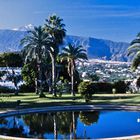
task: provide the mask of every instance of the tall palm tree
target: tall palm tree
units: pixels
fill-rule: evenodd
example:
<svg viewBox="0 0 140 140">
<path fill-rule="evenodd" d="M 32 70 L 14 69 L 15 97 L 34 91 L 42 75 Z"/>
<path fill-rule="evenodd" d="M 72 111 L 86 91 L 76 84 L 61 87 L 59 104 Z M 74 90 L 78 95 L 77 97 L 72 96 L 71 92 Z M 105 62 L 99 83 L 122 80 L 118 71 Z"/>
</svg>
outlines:
<svg viewBox="0 0 140 140">
<path fill-rule="evenodd" d="M 38 72 L 39 76 L 39 80 L 38 77 L 36 78 L 39 83 L 40 83 L 39 86 L 40 84 L 39 93 L 40 97 L 44 97 L 42 83 L 42 63 L 44 58 L 47 57 L 48 53 L 48 49 L 49 35 L 46 33 L 44 28 L 40 26 L 38 27 L 34 27 L 34 30 L 30 31 L 29 32 L 27 36 L 21 40 L 21 45 L 25 46 L 24 47 L 23 55 L 25 56 L 25 63 L 29 62 L 30 61 L 36 60 L 37 64 Z"/>
<path fill-rule="evenodd" d="M 59 52 L 59 44 L 60 46 L 63 42 L 63 40 L 66 34 L 66 30 L 64 29 L 65 25 L 62 22 L 63 20 L 55 15 L 53 15 L 48 18 L 50 19 L 46 19 L 45 29 L 47 33 L 48 33 L 51 39 L 49 53 L 51 58 L 52 64 L 52 92 L 55 97 L 56 95 L 56 90 L 55 92 L 56 86 L 56 59 Z"/>
<path fill-rule="evenodd" d="M 135 70 L 140 64 L 140 33 L 138 33 L 137 37 L 135 38 L 137 39 L 135 39 L 131 42 L 129 47 L 128 50 L 128 56 L 133 56 L 132 68 Z"/>
<path fill-rule="evenodd" d="M 86 50 L 82 48 L 84 47 L 80 45 L 81 46 L 76 47 L 75 45 L 69 44 L 67 47 L 63 48 L 62 53 L 60 56 L 62 57 L 62 60 L 67 60 L 68 64 L 68 72 L 71 78 L 71 93 L 74 97 L 75 96 L 74 89 L 74 73 L 76 69 L 76 65 L 75 62 L 78 61 L 86 60 L 88 59 L 86 54 Z"/>
</svg>

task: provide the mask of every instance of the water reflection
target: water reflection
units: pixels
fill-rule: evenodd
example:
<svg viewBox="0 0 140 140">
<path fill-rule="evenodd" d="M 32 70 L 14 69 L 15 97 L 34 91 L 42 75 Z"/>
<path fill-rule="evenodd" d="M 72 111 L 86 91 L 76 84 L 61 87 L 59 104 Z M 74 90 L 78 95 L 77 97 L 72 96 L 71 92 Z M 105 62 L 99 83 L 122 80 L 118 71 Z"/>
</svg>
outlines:
<svg viewBox="0 0 140 140">
<path fill-rule="evenodd" d="M 21 136 L 26 137 L 25 130 L 23 128 L 23 121 L 20 116 L 15 116 L 7 118 L 3 119 L 5 118 L 0 119 L 0 133 L 5 134 L 11 136 L 19 136 L 19 137 Z"/>
<path fill-rule="evenodd" d="M 98 112 L 57 112 L 55 113 L 42 113 L 28 114 L 20 116 L 14 116 L 0 119 L 0 133 L 3 135 L 15 136 L 22 137 L 44 138 L 54 138 L 54 139 L 63 138 L 75 139 L 77 138 L 76 131 L 78 118 L 80 118 L 81 122 L 85 123 L 87 125 L 93 123 L 98 120 Z M 53 133 L 53 137 L 52 136 Z"/>
<path fill-rule="evenodd" d="M 93 112 L 80 112 L 79 117 L 81 122 L 85 123 L 84 124 L 89 126 L 93 124 L 93 123 L 97 123 L 97 122 L 99 118 L 99 112 L 95 111 L 91 111 Z"/>
<path fill-rule="evenodd" d="M 138 112 L 104 112 L 92 111 L 86 112 L 81 111 L 77 112 L 58 112 L 50 113 L 52 112 L 46 113 L 38 113 L 14 116 L 9 117 L 0 119 L 0 134 L 3 135 L 22 137 L 33 138 L 56 139 L 75 139 L 102 138 L 109 137 L 124 136 L 131 135 L 140 134 L 140 127 L 136 121 L 136 119 L 138 116 Z M 130 127 L 125 127 L 128 126 Z"/>
</svg>

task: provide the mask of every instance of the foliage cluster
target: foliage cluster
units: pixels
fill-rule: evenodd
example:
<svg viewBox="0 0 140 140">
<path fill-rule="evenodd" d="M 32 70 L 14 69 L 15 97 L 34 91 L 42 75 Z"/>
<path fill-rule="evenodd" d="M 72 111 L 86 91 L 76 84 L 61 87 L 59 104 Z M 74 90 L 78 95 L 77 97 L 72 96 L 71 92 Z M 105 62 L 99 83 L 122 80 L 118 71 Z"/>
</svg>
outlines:
<svg viewBox="0 0 140 140">
<path fill-rule="evenodd" d="M 0 93 L 14 93 L 15 91 L 16 90 L 8 87 L 2 86 L 0 84 Z"/>
<path fill-rule="evenodd" d="M 95 82 L 97 83 L 88 81 L 84 81 L 80 83 L 78 87 L 78 91 L 84 98 L 88 100 L 88 99 L 92 99 L 91 98 L 94 93 L 112 93 L 112 89 L 115 89 L 116 91 L 116 93 L 126 93 L 126 92 L 128 89 L 128 85 L 123 81 L 118 81 L 113 83 L 101 82 Z"/>
<path fill-rule="evenodd" d="M 81 82 L 78 87 L 78 91 L 85 100 L 87 103 L 92 97 L 92 93 L 93 95 L 95 91 L 93 89 L 93 83 L 89 81 L 85 82 Z"/>
<path fill-rule="evenodd" d="M 21 56 L 21 53 L 19 52 L 10 52 L 6 53 L 0 54 L 0 67 L 19 67 L 23 66 L 23 60 Z"/>
</svg>

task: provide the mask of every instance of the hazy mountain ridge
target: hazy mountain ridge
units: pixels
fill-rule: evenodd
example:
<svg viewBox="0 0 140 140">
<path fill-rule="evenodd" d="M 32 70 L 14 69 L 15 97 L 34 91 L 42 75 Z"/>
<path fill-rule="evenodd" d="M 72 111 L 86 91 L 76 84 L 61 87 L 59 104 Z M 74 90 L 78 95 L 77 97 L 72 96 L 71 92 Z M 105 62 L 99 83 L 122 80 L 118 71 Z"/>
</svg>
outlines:
<svg viewBox="0 0 140 140">
<path fill-rule="evenodd" d="M 20 40 L 28 33 L 24 31 L 5 30 L 0 30 L 0 52 L 8 52 L 15 51 L 19 51 L 24 47 L 20 46 Z"/>
<path fill-rule="evenodd" d="M 87 51 L 88 57 L 90 58 L 110 60 L 117 61 L 129 61 L 129 58 L 127 56 L 127 49 L 129 45 L 129 43 L 123 42 L 116 42 L 108 40 L 103 39 L 99 39 L 88 37 L 90 38 L 86 37 L 71 36 L 67 36 L 65 40 L 65 45 L 68 42 L 72 42 L 77 45 L 80 45 L 78 44 L 85 46 L 85 48 Z"/>
<path fill-rule="evenodd" d="M 73 43 L 76 45 L 83 45 L 87 51 L 88 57 L 91 58 L 101 59 L 110 60 L 122 61 L 126 61 L 128 60 L 127 55 L 127 49 L 129 45 L 128 43 L 120 42 L 116 42 L 108 40 L 92 38 L 90 37 L 83 37 L 68 35 L 64 40 L 64 45 L 65 45 L 69 43 Z M 20 41 L 27 33 L 27 31 L 13 30 L 0 30 L 0 52 L 19 51 L 24 47 L 20 46 Z"/>
</svg>

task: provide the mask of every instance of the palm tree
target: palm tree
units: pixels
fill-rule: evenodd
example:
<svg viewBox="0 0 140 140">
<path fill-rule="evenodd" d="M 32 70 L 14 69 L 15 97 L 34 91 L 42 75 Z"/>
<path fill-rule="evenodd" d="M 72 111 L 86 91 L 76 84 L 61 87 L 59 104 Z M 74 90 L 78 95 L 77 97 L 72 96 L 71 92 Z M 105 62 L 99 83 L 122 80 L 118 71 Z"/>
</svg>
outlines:
<svg viewBox="0 0 140 140">
<path fill-rule="evenodd" d="M 51 39 L 49 52 L 51 58 L 52 64 L 52 92 L 55 97 L 56 95 L 56 90 L 55 92 L 56 86 L 56 59 L 59 52 L 59 44 L 60 46 L 63 42 L 63 38 L 65 37 L 66 33 L 65 34 L 66 30 L 64 29 L 65 25 L 62 22 L 63 20 L 55 15 L 53 15 L 48 18 L 50 19 L 46 19 L 45 29 L 46 31 L 49 35 Z"/>
<path fill-rule="evenodd" d="M 129 47 L 128 50 L 128 57 L 129 55 L 133 56 L 132 68 L 135 70 L 139 65 L 140 63 L 140 33 L 138 33 L 137 37 L 135 38 L 137 39 L 135 39 L 131 42 Z"/>
<path fill-rule="evenodd" d="M 47 45 L 48 47 L 49 38 L 48 34 L 44 31 L 46 30 L 40 26 L 38 27 L 34 27 L 34 30 L 30 31 L 29 32 L 27 36 L 21 40 L 21 45 L 23 45 L 25 47 L 23 53 L 23 54 L 25 57 L 25 63 L 29 62 L 30 61 L 36 60 L 37 66 L 39 76 L 39 80 L 38 77 L 36 78 L 39 83 L 40 83 L 39 86 L 40 84 L 39 93 L 40 97 L 44 97 L 42 83 L 42 66 L 43 60 L 46 56 L 47 58 L 48 53 L 48 49 Z"/>
<path fill-rule="evenodd" d="M 85 54 L 86 50 L 83 49 L 83 46 L 79 45 L 81 46 L 76 47 L 75 45 L 69 44 L 67 47 L 63 48 L 62 53 L 60 56 L 62 57 L 62 61 L 65 60 L 67 60 L 68 64 L 68 72 L 71 78 L 71 93 L 74 97 L 75 96 L 74 89 L 74 73 L 76 69 L 76 63 L 75 65 L 76 60 L 79 61 L 86 60 L 88 59 L 86 53 Z"/>
</svg>

